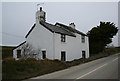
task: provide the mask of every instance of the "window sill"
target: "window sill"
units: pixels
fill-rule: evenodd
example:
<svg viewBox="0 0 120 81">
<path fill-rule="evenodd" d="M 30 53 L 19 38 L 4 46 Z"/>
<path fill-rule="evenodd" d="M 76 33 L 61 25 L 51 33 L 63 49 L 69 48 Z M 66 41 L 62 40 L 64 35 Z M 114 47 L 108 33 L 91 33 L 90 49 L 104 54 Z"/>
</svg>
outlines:
<svg viewBox="0 0 120 81">
<path fill-rule="evenodd" d="M 81 42 L 84 43 L 86 42 Z"/>
<path fill-rule="evenodd" d="M 66 44 L 66 42 L 61 42 L 61 44 Z"/>
</svg>

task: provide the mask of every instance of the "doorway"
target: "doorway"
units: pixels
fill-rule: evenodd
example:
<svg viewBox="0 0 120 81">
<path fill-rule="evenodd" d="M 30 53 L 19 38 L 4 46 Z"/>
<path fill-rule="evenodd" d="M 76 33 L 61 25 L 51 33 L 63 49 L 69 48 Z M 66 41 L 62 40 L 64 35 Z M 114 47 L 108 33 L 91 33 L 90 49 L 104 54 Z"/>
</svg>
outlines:
<svg viewBox="0 0 120 81">
<path fill-rule="evenodd" d="M 64 61 L 66 60 L 66 52 L 65 51 L 61 51 L 61 60 Z"/>
<path fill-rule="evenodd" d="M 42 51 L 42 58 L 45 59 L 46 57 L 46 51 Z"/>
<path fill-rule="evenodd" d="M 86 58 L 85 54 L 86 56 L 86 52 L 84 51 L 82 51 L 82 58 Z"/>
</svg>

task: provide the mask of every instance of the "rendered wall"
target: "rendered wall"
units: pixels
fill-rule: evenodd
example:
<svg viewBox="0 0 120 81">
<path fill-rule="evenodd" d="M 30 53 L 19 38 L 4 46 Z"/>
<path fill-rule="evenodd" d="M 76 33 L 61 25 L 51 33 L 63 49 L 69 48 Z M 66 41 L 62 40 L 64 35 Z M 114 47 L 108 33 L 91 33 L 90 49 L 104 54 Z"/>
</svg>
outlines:
<svg viewBox="0 0 120 81">
<path fill-rule="evenodd" d="M 43 49 L 46 50 L 46 57 L 50 59 L 53 59 L 53 33 L 51 32 L 40 24 L 37 24 L 33 30 L 29 35 L 26 40 L 26 42 L 31 44 L 34 48 L 35 49 L 41 50 L 42 52 Z M 42 54 L 40 51 L 39 59 L 43 58 L 42 57 Z"/>
<path fill-rule="evenodd" d="M 64 43 L 65 42 L 61 42 L 61 35 L 59 34 L 55 34 L 55 58 L 60 59 L 61 59 L 61 51 L 66 51 L 66 61 L 70 61 L 76 59 L 82 58 L 82 50 L 85 51 L 86 51 L 86 58 L 90 57 L 89 56 L 89 48 L 88 39 L 89 38 L 85 37 L 85 43 L 81 43 L 81 35 L 77 34 L 76 33 L 76 37 L 66 36 L 66 42 Z"/>
</svg>

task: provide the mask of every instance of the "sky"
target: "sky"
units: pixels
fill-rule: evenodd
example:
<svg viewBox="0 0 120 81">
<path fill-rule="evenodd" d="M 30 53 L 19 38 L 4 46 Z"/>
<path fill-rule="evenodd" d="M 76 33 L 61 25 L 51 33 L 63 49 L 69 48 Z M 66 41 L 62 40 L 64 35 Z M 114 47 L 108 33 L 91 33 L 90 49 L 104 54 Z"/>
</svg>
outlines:
<svg viewBox="0 0 120 81">
<path fill-rule="evenodd" d="M 48 22 L 52 24 L 54 24 L 57 22 L 67 25 L 68 25 L 72 22 L 74 22 L 76 26 L 77 27 L 75 28 L 84 33 L 86 33 L 94 27 L 98 26 L 100 22 L 100 21 L 109 22 L 114 22 L 118 27 L 118 3 L 116 2 L 44 2 L 44 4 L 41 4 L 41 5 L 46 13 L 46 22 Z M 16 46 L 25 41 L 25 36 L 28 32 L 35 22 L 35 14 L 38 8 L 39 10 L 39 7 L 35 6 L 41 2 L 3 2 L 2 5 L 2 30 L 0 33 L 2 33 L 2 44 L 0 44 L 0 45 L 9 46 Z M 118 45 L 118 36 L 115 36 L 113 43 L 115 47 L 116 46 Z"/>
</svg>

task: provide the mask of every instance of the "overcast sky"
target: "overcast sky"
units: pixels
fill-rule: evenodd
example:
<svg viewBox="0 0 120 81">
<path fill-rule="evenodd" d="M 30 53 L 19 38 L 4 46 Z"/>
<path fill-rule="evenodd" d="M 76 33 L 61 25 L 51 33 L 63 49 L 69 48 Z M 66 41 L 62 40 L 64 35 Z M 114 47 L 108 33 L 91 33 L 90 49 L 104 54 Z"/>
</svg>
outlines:
<svg viewBox="0 0 120 81">
<path fill-rule="evenodd" d="M 72 22 L 74 22 L 76 26 L 77 27 L 75 28 L 84 33 L 86 33 L 94 27 L 97 27 L 95 26 L 99 25 L 100 21 L 105 21 L 105 22 L 109 21 L 110 22 L 114 22 L 118 27 L 118 3 L 116 2 L 45 2 L 42 6 L 44 11 L 46 12 L 46 22 L 48 22 L 52 24 L 54 24 L 57 22 L 67 25 Z M 2 45 L 9 45 L 16 46 L 25 41 L 25 38 L 24 38 L 27 33 L 33 25 L 35 22 L 35 14 L 37 10 L 37 6 L 35 6 L 39 3 L 33 2 L 3 2 L 2 5 Z M 117 36 L 114 40 L 114 44 L 115 46 L 118 44 L 118 40 Z"/>
</svg>

